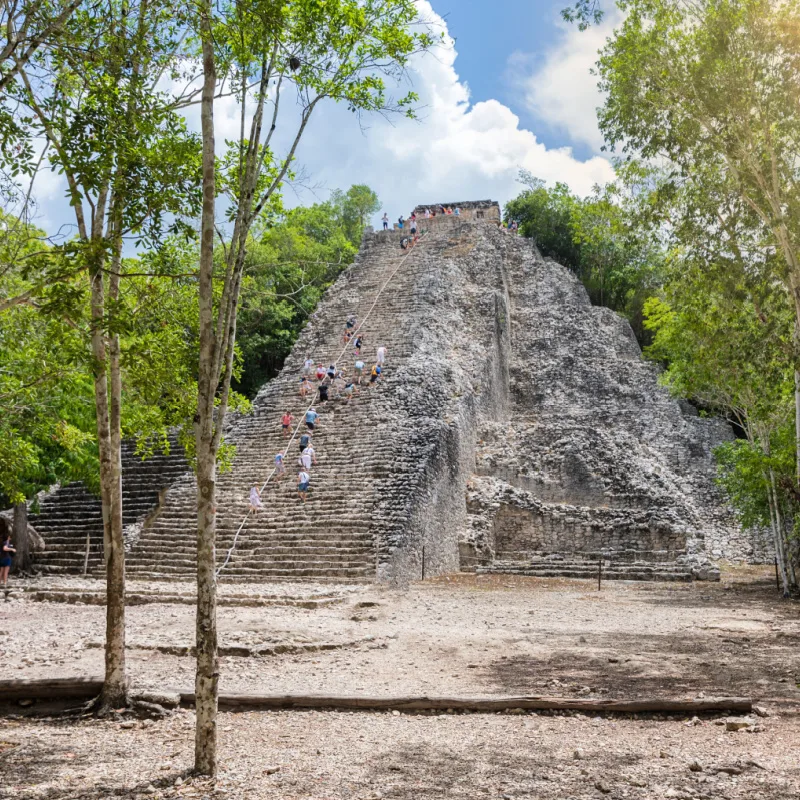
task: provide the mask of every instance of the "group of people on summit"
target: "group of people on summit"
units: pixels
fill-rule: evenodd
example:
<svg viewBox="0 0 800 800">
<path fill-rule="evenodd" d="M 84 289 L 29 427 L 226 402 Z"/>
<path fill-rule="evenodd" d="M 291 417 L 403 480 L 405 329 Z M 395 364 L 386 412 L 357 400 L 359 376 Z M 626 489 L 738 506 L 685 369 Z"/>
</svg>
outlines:
<svg viewBox="0 0 800 800">
<path fill-rule="evenodd" d="M 415 245 L 419 239 L 417 222 L 418 217 L 415 211 L 412 211 L 407 220 L 401 214 L 397 222 L 398 230 L 403 231 L 408 229 L 410 235 L 402 237 L 400 245 L 402 250 L 407 250 Z M 451 208 L 439 204 L 437 212 L 437 207 L 429 208 L 425 208 L 422 217 L 428 219 L 441 215 L 449 215 L 460 216 L 461 212 L 460 207 Z M 381 219 L 384 231 L 387 231 L 389 227 L 389 221 L 388 214 L 384 213 Z"/>
<path fill-rule="evenodd" d="M 401 214 L 397 221 L 397 228 L 401 231 L 408 229 L 409 235 L 402 238 L 400 244 L 401 250 L 407 250 L 414 246 L 419 239 L 418 232 L 418 216 L 415 210 L 405 220 Z M 457 206 L 452 208 L 442 205 L 426 208 L 420 213 L 425 220 L 433 217 L 446 215 L 461 216 L 461 209 Z M 501 222 L 502 228 L 513 233 L 518 233 L 519 226 L 516 220 Z M 388 214 L 384 213 L 381 219 L 384 231 L 388 231 L 390 222 Z"/>
<path fill-rule="evenodd" d="M 343 345 L 353 344 L 353 354 L 355 358 L 352 377 L 332 362 L 326 369 L 323 363 L 316 364 L 310 356 L 305 359 L 300 380 L 300 397 L 316 399 L 321 406 L 334 399 L 341 399 L 348 404 L 358 392 L 364 378 L 365 363 L 362 356 L 362 350 L 365 345 L 365 336 L 359 332 L 357 315 L 351 315 L 346 318 L 342 339 Z M 320 416 L 313 403 L 302 416 L 306 429 L 299 438 L 300 454 L 298 461 L 299 470 L 296 481 L 298 496 L 305 503 L 310 484 L 312 468 L 317 462 L 312 440 Z M 385 345 L 377 346 L 375 361 L 370 371 L 367 386 L 372 386 L 380 382 L 388 352 Z M 254 484 L 250 491 L 250 512 L 255 514 L 262 508 L 261 491 L 258 484 Z M 286 475 L 285 451 L 274 455 L 274 474 L 277 481 Z M 291 436 L 295 418 L 288 409 L 281 417 L 281 426 L 285 440 Z"/>
<path fill-rule="evenodd" d="M 460 216 L 461 212 L 460 207 L 450 208 L 439 204 L 438 208 L 426 208 L 423 213 L 423 218 L 427 219 L 441 215 L 449 215 Z M 413 233 L 416 228 L 417 214 L 413 210 L 406 221 L 401 214 L 397 222 L 399 231 L 404 229 L 409 222 Z M 384 230 L 388 230 L 389 224 L 388 214 L 385 212 L 381 219 Z"/>
</svg>

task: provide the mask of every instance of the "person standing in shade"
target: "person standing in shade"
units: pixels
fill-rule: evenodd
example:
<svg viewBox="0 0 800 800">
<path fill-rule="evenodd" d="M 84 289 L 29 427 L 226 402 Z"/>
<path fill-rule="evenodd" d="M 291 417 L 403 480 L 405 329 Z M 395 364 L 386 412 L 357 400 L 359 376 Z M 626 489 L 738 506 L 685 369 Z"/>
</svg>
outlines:
<svg viewBox="0 0 800 800">
<path fill-rule="evenodd" d="M 312 431 L 315 429 L 319 415 L 316 411 L 316 409 L 312 407 L 306 412 L 305 417 L 305 422 L 309 430 Z"/>
<path fill-rule="evenodd" d="M 12 540 L 11 535 L 7 535 L 3 540 L 2 549 L 0 552 L 0 579 L 2 579 L 4 590 L 7 589 L 7 585 L 9 572 L 12 565 L 13 557 L 16 551 L 12 544 Z"/>
<path fill-rule="evenodd" d="M 383 217 L 381 219 L 383 226 L 383 230 L 388 230 L 389 221 L 388 214 L 384 213 Z"/>
<path fill-rule="evenodd" d="M 298 495 L 305 504 L 310 481 L 310 474 L 303 469 L 301 469 L 298 474 L 297 479 L 297 487 Z"/>
</svg>

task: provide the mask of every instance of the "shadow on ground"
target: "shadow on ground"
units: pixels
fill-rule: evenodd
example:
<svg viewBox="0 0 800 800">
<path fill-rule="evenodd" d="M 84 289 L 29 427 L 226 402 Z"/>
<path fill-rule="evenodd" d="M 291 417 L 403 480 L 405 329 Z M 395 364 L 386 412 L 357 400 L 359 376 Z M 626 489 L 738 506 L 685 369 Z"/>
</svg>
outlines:
<svg viewBox="0 0 800 800">
<path fill-rule="evenodd" d="M 632 699 L 644 697 L 695 697 L 703 693 L 707 696 L 752 696 L 754 700 L 789 707 L 800 703 L 797 637 L 760 633 L 702 629 L 683 636 L 604 634 L 593 633 L 574 646 L 560 647 L 543 657 L 528 656 L 502 657 L 491 663 L 482 675 L 488 688 L 496 692 L 565 695 L 584 694 L 601 697 Z"/>
<path fill-rule="evenodd" d="M 546 741 L 536 740 L 525 755 L 519 755 L 519 740 L 505 748 L 497 742 L 487 745 L 481 743 L 467 752 L 430 743 L 414 745 L 376 755 L 371 765 L 368 784 L 375 793 L 362 795 L 397 800 L 426 800 L 434 798 L 529 798 L 539 800 L 561 800 L 605 797 L 650 800 L 655 797 L 719 797 L 716 785 L 708 796 L 693 789 L 691 795 L 682 793 L 687 784 L 706 779 L 688 771 L 682 761 L 671 762 L 663 761 L 657 775 L 648 761 L 637 752 L 593 752 L 576 760 L 573 752 L 556 752 Z M 730 774 L 737 774 L 737 780 L 752 784 L 759 791 L 756 796 L 773 800 L 790 800 L 794 791 L 766 774 L 757 763 L 731 759 L 711 766 L 705 773 L 713 775 L 716 768 L 722 767 L 723 784 Z"/>
<path fill-rule="evenodd" d="M 94 762 L 97 754 L 70 749 L 68 739 L 64 746 L 56 749 L 28 741 L 22 745 L 10 747 L 2 753 L 0 764 L 0 798 L 18 797 L 25 791 L 24 797 L 30 796 L 40 800 L 106 800 L 110 798 L 140 798 L 146 794 L 150 785 L 158 790 L 173 786 L 178 777 L 183 777 L 183 773 L 162 771 L 157 779 L 144 779 L 133 785 L 122 786 L 102 783 L 87 787 L 82 777 L 82 769 L 88 769 Z M 134 753 L 121 749 L 115 754 L 119 759 L 136 758 Z M 68 732 L 69 726 L 59 725 L 59 729 Z M 13 744 L 7 734 L 4 745 Z"/>
</svg>

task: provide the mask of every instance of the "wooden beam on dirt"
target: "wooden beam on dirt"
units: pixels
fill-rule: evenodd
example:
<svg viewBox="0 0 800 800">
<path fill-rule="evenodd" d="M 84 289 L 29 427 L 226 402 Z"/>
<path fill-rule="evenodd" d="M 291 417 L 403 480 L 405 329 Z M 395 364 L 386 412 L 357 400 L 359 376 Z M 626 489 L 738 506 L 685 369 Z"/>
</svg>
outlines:
<svg viewBox="0 0 800 800">
<path fill-rule="evenodd" d="M 10 702 L 22 700 L 51 700 L 74 699 L 90 699 L 97 696 L 101 691 L 103 683 L 102 678 L 96 677 L 76 678 L 35 679 L 29 680 L 24 679 L 6 680 L 0 680 L 0 702 Z"/>
<path fill-rule="evenodd" d="M 232 711 L 297 709 L 314 710 L 390 710 L 408 711 L 443 710 L 482 712 L 506 711 L 515 709 L 530 710 L 577 711 L 587 713 L 659 713 L 693 715 L 701 713 L 734 714 L 749 713 L 752 709 L 752 698 L 729 697 L 688 700 L 653 698 L 625 700 L 523 696 L 433 697 L 426 696 L 410 697 L 377 697 L 301 694 L 278 695 L 221 693 L 219 697 L 219 708 Z M 193 693 L 181 693 L 182 705 L 192 705 L 194 701 Z"/>
<path fill-rule="evenodd" d="M 297 694 L 221 693 L 219 697 L 219 709 L 234 711 L 302 709 L 302 710 L 421 711 L 427 710 L 485 712 L 509 711 L 516 709 L 538 711 L 576 711 L 586 713 L 656 713 L 690 715 L 711 713 L 718 714 L 739 714 L 752 712 L 752 698 L 724 697 L 689 700 L 661 698 L 647 698 L 624 700 L 531 696 L 470 696 L 448 697 L 426 696 L 386 696 L 378 697 L 343 695 Z M 98 677 L 33 680 L 0 680 L 0 703 L 18 701 L 90 699 L 98 695 L 102 687 L 102 679 Z M 171 693 L 185 706 L 194 705 L 194 694 L 189 692 Z"/>
</svg>

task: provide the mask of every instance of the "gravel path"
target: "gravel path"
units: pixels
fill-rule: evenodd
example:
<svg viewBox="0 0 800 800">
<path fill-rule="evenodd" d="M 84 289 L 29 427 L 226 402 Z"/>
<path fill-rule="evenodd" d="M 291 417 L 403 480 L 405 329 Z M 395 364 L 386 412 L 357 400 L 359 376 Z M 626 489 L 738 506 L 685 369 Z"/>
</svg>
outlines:
<svg viewBox="0 0 800 800">
<path fill-rule="evenodd" d="M 175 786 L 191 766 L 193 713 L 181 711 L 167 720 L 127 730 L 114 723 L 5 722 L 2 731 L 3 743 L 12 747 L 3 754 L 3 785 L 0 797 L 58 800 L 161 797 L 346 799 L 519 798 L 559 800 L 608 797 L 647 800 L 666 798 L 797 799 L 800 789 L 797 749 L 800 733 L 798 718 L 766 718 L 762 733 L 730 732 L 710 721 L 690 725 L 680 720 L 660 721 L 597 719 L 582 716 L 564 717 L 489 715 L 393 716 L 389 714 L 277 713 L 224 714 L 220 715 L 221 771 L 216 782 L 196 781 Z"/>
<path fill-rule="evenodd" d="M 328 591 L 339 596 L 339 604 L 313 609 L 293 607 L 220 607 L 220 642 L 225 652 L 285 652 L 257 657 L 223 656 L 221 691 L 361 693 L 535 693 L 632 697 L 651 695 L 748 694 L 763 702 L 782 705 L 800 703 L 798 651 L 800 625 L 797 604 L 783 604 L 765 583 L 683 584 L 606 584 L 600 593 L 588 582 L 464 576 L 417 584 L 404 591 L 368 586 Z M 5 605 L 4 631 L 0 635 L 0 667 L 7 676 L 42 677 L 101 673 L 105 610 L 100 606 L 31 602 L 23 596 Z M 129 669 L 136 684 L 156 688 L 190 688 L 193 684 L 193 661 L 187 654 L 194 641 L 194 607 L 180 604 L 148 604 L 128 609 Z"/>
<path fill-rule="evenodd" d="M 717 720 L 594 719 L 584 716 L 507 715 L 415 715 L 278 712 L 221 715 L 222 773 L 217 784 L 174 783 L 191 764 L 193 714 L 181 710 L 166 720 L 123 728 L 117 723 L 5 719 L 0 730 L 0 767 L 4 774 L 0 797 L 61 799 L 118 797 L 347 798 L 509 797 L 548 798 L 795 798 L 800 795 L 800 661 L 800 616 L 797 604 L 780 602 L 765 575 L 752 570 L 728 574 L 721 585 L 605 584 L 602 593 L 588 582 L 461 576 L 414 585 L 403 591 L 377 587 L 323 587 L 338 603 L 313 609 L 280 606 L 220 608 L 221 646 L 273 655 L 222 657 L 221 691 L 308 692 L 368 694 L 463 694 L 522 693 L 598 697 L 749 695 L 770 714 L 748 730 L 731 732 Z M 103 607 L 32 601 L 21 595 L 4 605 L 4 629 L 0 637 L 0 664 L 6 677 L 51 677 L 102 672 Z M 190 656 L 169 654 L 192 646 L 194 622 L 191 605 L 156 603 L 129 608 L 129 669 L 136 686 L 192 688 L 194 666 Z M 289 592 L 285 585 L 246 588 L 249 594 Z M 319 591 L 322 587 L 292 587 L 293 593 Z"/>
</svg>

